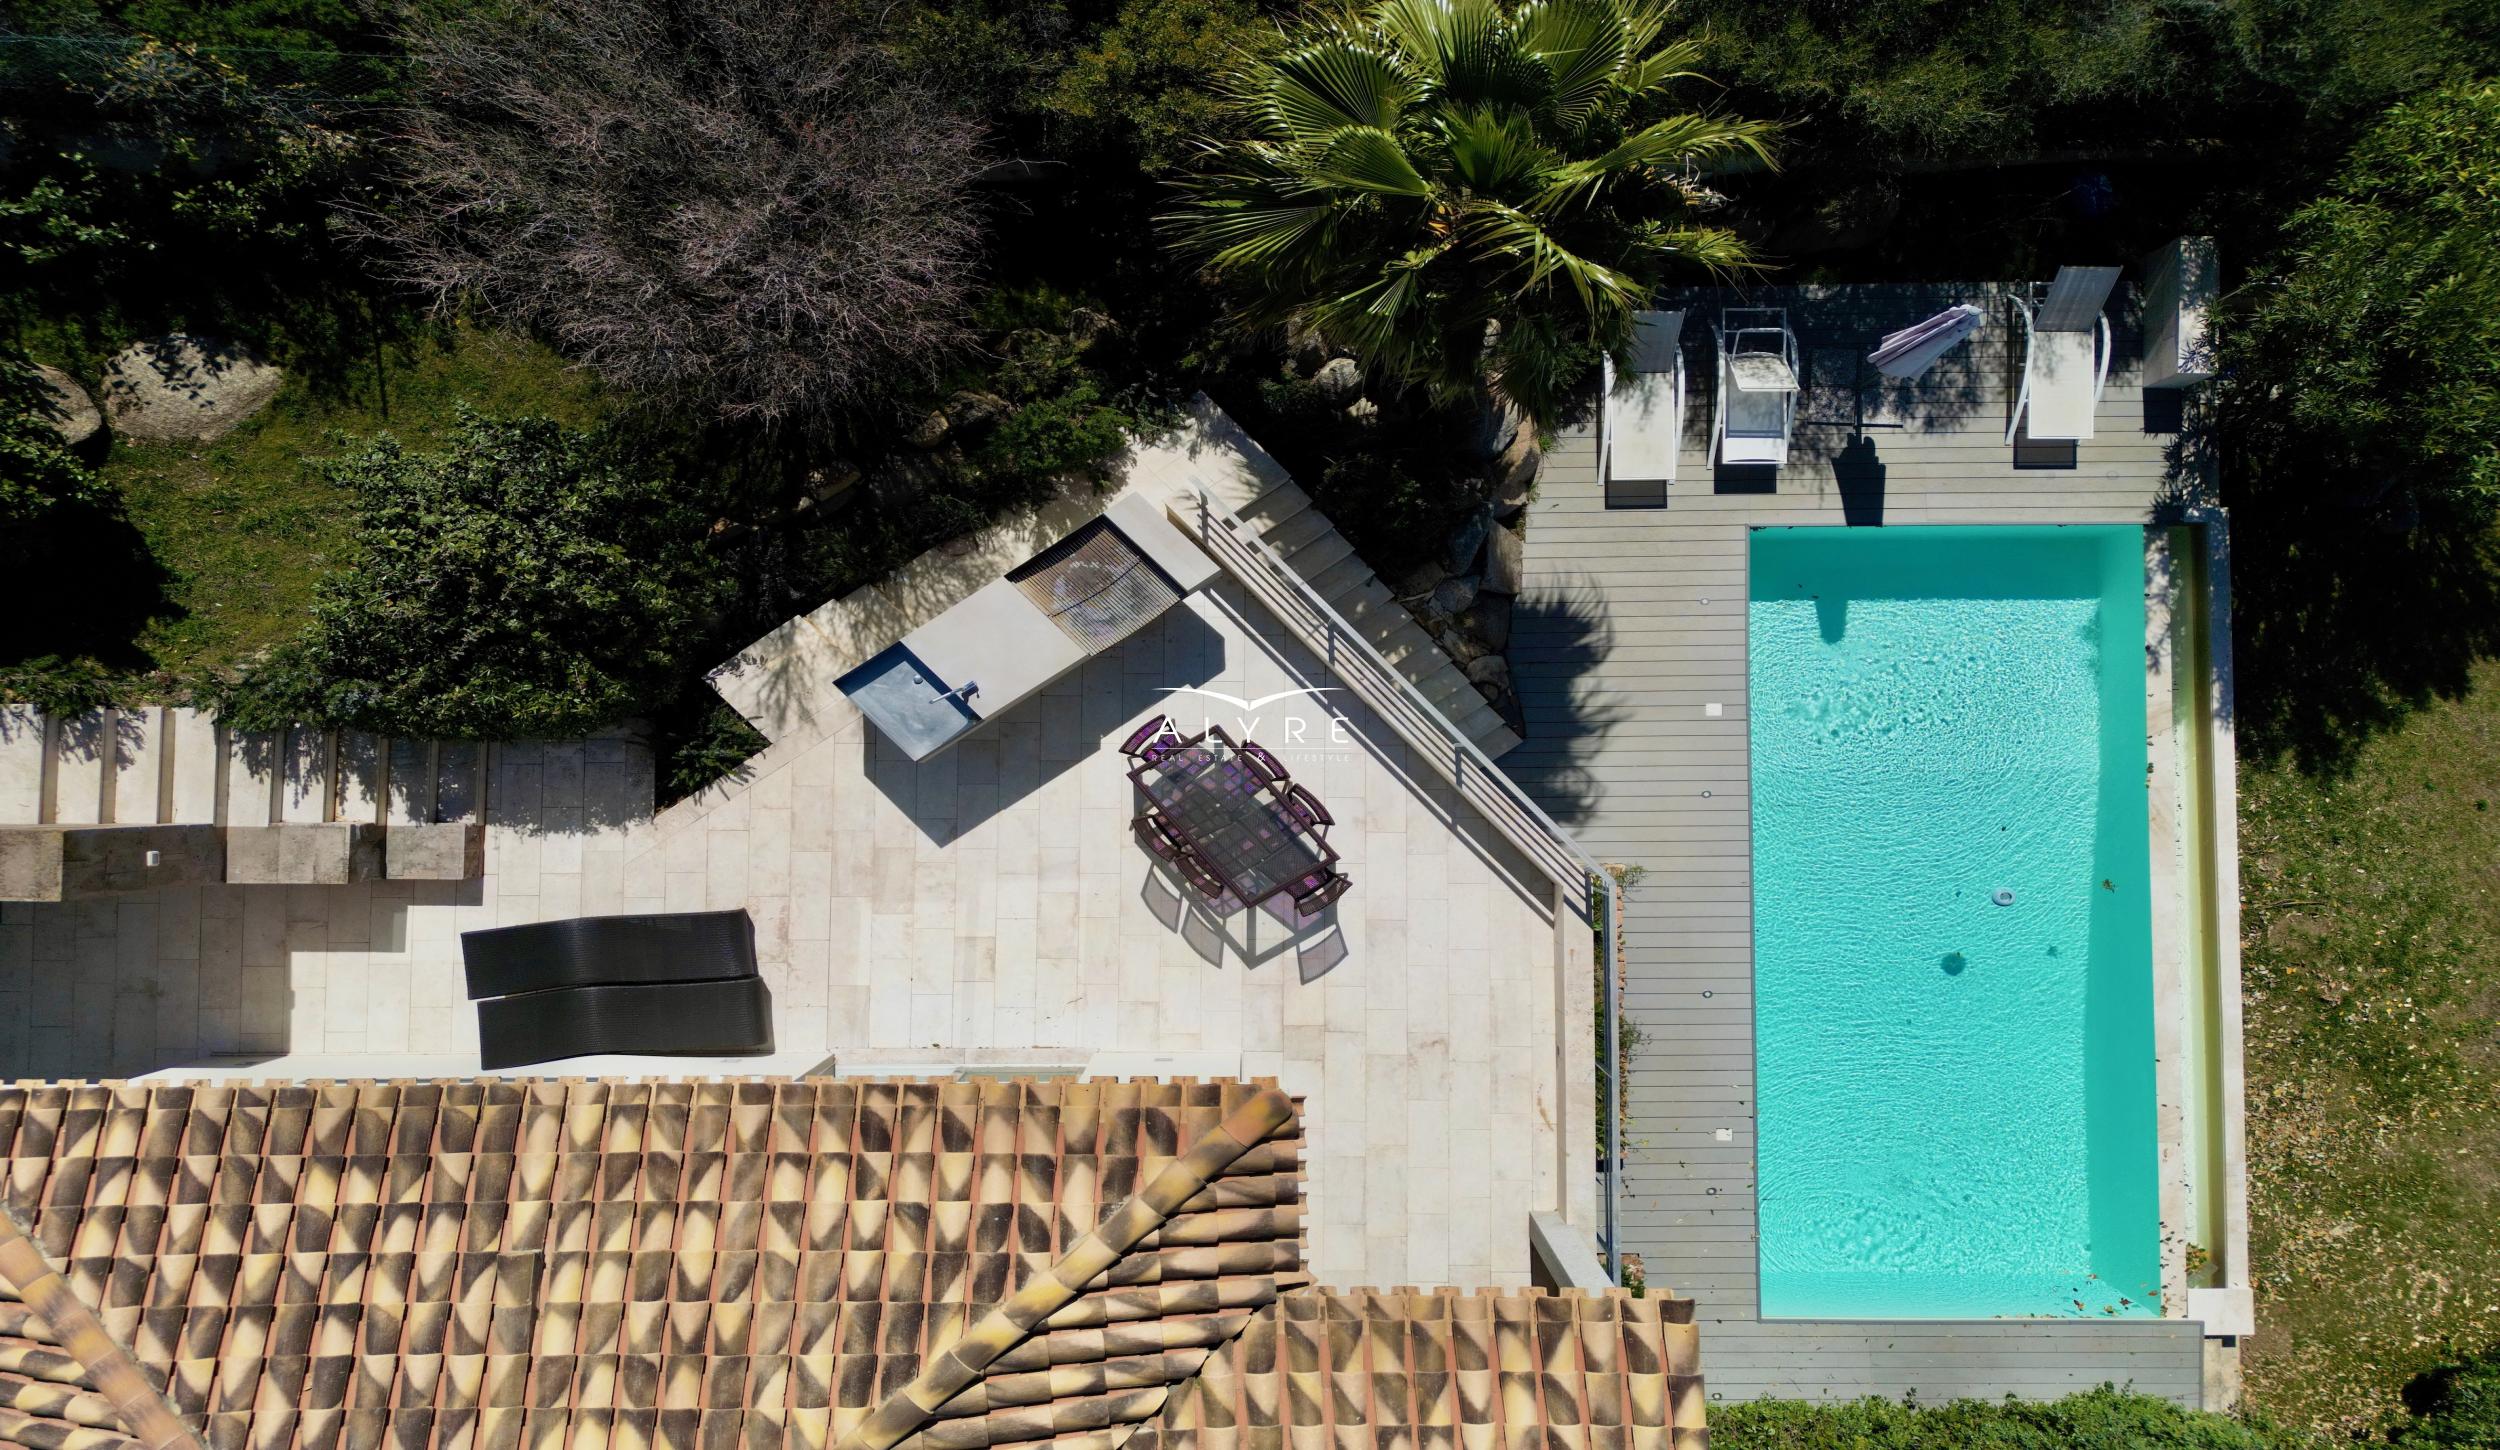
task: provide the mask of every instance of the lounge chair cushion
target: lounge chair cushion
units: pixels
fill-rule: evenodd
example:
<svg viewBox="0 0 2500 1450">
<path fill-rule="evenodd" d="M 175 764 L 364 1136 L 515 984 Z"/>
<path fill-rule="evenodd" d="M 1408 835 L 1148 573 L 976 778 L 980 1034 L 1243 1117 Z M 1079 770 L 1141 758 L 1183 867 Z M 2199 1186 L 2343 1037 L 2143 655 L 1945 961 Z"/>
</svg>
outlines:
<svg viewBox="0 0 2500 1450">
<path fill-rule="evenodd" d="M 1769 352 L 1731 353 L 1727 359 L 1728 375 L 1735 388 L 1744 392 L 1775 395 L 1795 392 L 1798 386 L 1795 374 L 1783 357 Z"/>
<path fill-rule="evenodd" d="M 2082 441 L 2093 437 L 2097 334 L 2093 331 L 2038 331 L 2032 336 L 2029 360 L 2029 391 L 2024 434 L 2033 441 Z"/>
</svg>

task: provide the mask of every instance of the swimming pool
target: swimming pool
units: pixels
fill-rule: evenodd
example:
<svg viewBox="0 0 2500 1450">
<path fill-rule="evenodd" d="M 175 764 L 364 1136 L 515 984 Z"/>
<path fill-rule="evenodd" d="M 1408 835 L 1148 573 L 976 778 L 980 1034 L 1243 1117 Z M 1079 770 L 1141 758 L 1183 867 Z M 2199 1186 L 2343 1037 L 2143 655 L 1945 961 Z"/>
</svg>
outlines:
<svg viewBox="0 0 2500 1450">
<path fill-rule="evenodd" d="M 1753 533 L 1748 603 L 1761 1300 L 1764 1317 L 1847 1318 L 2156 1315 L 2159 1254 L 2147 776 L 2143 529 L 2126 527 L 1764 528 Z"/>
</svg>

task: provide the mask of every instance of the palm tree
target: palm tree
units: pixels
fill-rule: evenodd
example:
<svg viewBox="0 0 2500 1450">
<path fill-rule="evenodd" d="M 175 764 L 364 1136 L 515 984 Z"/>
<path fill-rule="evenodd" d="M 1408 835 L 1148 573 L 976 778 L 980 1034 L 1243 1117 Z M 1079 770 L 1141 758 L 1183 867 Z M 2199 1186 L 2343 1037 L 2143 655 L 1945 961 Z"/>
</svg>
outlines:
<svg viewBox="0 0 2500 1450">
<path fill-rule="evenodd" d="M 1208 164 L 1183 184 L 1189 198 L 1164 221 L 1173 244 L 1240 293 L 1239 321 L 1256 328 L 1295 322 L 1360 355 L 1372 376 L 1453 396 L 1490 377 L 1512 398 L 1543 417 L 1602 351 L 1625 344 L 1630 315 L 1677 264 L 1723 271 L 1748 265 L 1748 251 L 1732 232 L 1693 221 L 1719 198 L 1696 180 L 1700 162 L 1742 154 L 1769 163 L 1767 123 L 1671 111 L 1665 92 L 1692 73 L 1693 43 L 1663 40 L 1669 0 L 1386 0 L 1316 22 L 1272 56 L 1242 61 L 1228 94 L 1242 139 L 1206 144 Z"/>
</svg>

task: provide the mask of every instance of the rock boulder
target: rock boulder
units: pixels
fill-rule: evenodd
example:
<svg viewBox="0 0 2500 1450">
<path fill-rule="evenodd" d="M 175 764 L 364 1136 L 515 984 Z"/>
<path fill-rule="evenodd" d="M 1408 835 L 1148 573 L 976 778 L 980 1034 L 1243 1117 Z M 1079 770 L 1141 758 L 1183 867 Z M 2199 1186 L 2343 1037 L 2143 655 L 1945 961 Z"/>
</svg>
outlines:
<svg viewBox="0 0 2500 1450">
<path fill-rule="evenodd" d="M 106 369 L 102 390 L 103 408 L 115 430 L 127 437 L 158 441 L 200 440 L 219 437 L 267 405 L 283 383 L 283 372 L 240 344 L 186 335 L 169 335 L 137 343 L 116 355 Z"/>
<path fill-rule="evenodd" d="M 76 445 L 94 435 L 102 425 L 102 416 L 92 396 L 74 378 L 58 369 L 40 365 L 35 368 L 40 393 L 35 406 L 52 424 L 65 444 Z"/>
<path fill-rule="evenodd" d="M 1524 577 L 1524 538 L 1517 530 L 1496 526 L 1488 532 L 1481 588 L 1485 593 L 1514 596 L 1520 592 Z"/>
</svg>

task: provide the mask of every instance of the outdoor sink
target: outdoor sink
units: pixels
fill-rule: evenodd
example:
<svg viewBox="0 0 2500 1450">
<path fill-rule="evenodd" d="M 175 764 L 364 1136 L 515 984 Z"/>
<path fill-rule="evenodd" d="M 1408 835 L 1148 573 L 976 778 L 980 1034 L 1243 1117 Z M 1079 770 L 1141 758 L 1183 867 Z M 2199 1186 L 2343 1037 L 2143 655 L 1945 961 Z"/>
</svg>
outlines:
<svg viewBox="0 0 2500 1450">
<path fill-rule="evenodd" d="M 1115 501 L 1103 514 L 976 591 L 837 681 L 837 688 L 914 761 L 923 760 L 1146 626 L 1213 577 L 1217 566 L 1172 526 L 1152 499 L 1130 494 Z"/>
<path fill-rule="evenodd" d="M 973 728 L 981 718 L 965 703 L 959 688 L 939 680 L 908 647 L 898 642 L 840 678 L 836 687 L 914 761 L 925 759 Z"/>
</svg>

